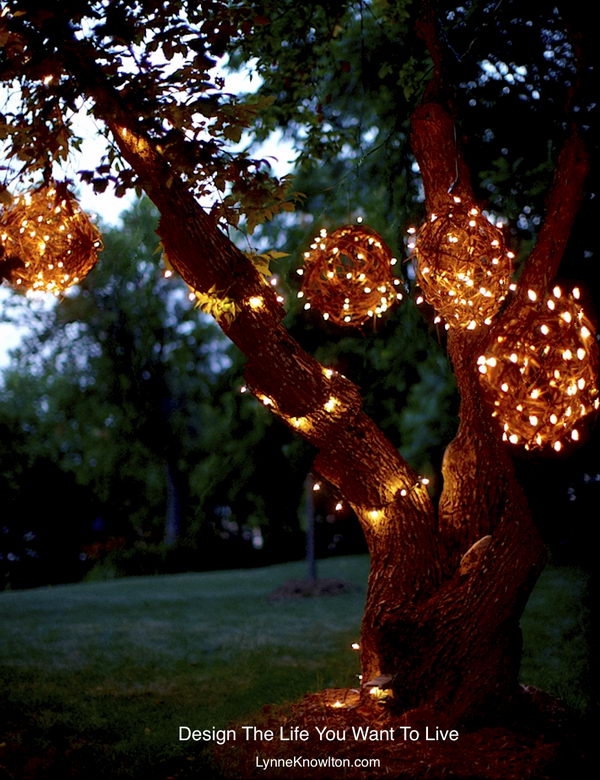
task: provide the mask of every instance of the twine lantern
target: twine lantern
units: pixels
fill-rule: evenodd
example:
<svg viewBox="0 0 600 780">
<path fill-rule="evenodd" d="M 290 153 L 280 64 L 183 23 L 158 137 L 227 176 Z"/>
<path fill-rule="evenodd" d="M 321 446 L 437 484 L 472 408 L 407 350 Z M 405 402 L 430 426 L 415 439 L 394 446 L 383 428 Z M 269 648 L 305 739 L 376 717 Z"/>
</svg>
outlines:
<svg viewBox="0 0 600 780">
<path fill-rule="evenodd" d="M 395 302 L 403 297 L 397 289 L 401 280 L 393 278 L 391 270 L 396 260 L 379 234 L 367 227 L 360 225 L 348 225 L 339 228 L 330 234 L 323 228 L 311 244 L 310 250 L 304 253 L 305 265 L 297 271 L 303 278 L 302 288 L 297 297 L 305 298 L 304 309 L 313 308 L 322 314 L 322 318 L 343 326 L 358 326 L 373 318 L 381 317 Z"/>
<path fill-rule="evenodd" d="M 416 238 L 415 247 L 417 259 L 417 280 L 427 301 L 450 327 L 460 327 L 472 330 L 482 325 L 489 325 L 499 309 L 509 290 L 514 255 L 506 249 L 501 229 L 488 221 L 478 208 L 464 204 L 459 197 L 454 197 L 443 213 L 432 214 L 419 230 Z"/>
<path fill-rule="evenodd" d="M 593 327 L 580 305 L 580 291 L 575 287 L 569 295 L 557 285 L 537 309 L 530 306 L 524 316 L 509 323 L 477 360 L 484 393 L 503 429 L 503 439 L 528 450 L 551 448 L 559 453 L 566 444 L 579 441 L 584 417 L 600 407 L 596 377 L 598 368 L 598 346 L 593 333 Z M 528 290 L 529 299 L 534 303 L 537 299 L 536 292 Z"/>
<path fill-rule="evenodd" d="M 17 289 L 47 292 L 58 295 L 72 285 L 82 280 L 96 264 L 98 253 L 102 248 L 101 236 L 98 230 L 79 206 L 65 184 L 55 184 L 24 193 L 15 198 L 11 206 L 0 215 L 0 275 L 5 277 L 11 286 Z"/>
</svg>

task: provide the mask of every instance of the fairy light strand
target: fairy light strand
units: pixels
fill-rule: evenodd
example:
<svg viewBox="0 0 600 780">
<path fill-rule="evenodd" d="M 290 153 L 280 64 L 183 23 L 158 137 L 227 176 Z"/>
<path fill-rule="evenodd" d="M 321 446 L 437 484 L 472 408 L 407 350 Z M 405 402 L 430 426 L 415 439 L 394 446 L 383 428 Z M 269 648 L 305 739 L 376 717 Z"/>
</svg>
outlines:
<svg viewBox="0 0 600 780">
<path fill-rule="evenodd" d="M 329 416 L 335 416 L 344 411 L 344 404 L 338 396 L 330 393 L 322 404 L 302 416 L 288 416 L 279 407 L 276 400 L 254 388 L 243 385 L 238 389 L 242 395 L 250 392 L 266 407 L 272 412 L 279 416 L 295 429 L 306 434 L 314 427 L 319 427 L 319 419 L 324 411 Z M 386 518 L 386 510 L 400 498 L 404 498 L 419 488 L 427 488 L 430 482 L 427 477 L 417 476 L 416 480 L 410 484 L 406 482 L 402 487 L 397 486 L 390 487 L 390 491 L 393 496 L 391 500 L 377 506 L 364 509 L 366 517 L 372 522 L 383 522 Z M 341 375 L 335 369 L 328 367 L 322 367 L 322 374 L 328 382 Z M 336 513 L 344 510 L 343 500 L 335 499 L 334 509 Z M 317 479 L 312 486 L 313 492 L 317 493 L 321 491 L 322 483 Z"/>
</svg>

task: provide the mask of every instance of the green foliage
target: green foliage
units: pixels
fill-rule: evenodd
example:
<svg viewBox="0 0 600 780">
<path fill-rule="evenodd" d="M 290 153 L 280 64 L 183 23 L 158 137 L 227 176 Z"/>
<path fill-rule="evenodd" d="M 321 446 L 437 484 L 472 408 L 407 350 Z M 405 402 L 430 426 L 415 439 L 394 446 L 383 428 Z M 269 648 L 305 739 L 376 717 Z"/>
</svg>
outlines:
<svg viewBox="0 0 600 780">
<path fill-rule="evenodd" d="M 166 496 L 166 466 L 179 473 L 180 456 L 198 446 L 190 435 L 193 426 L 201 426 L 212 377 L 226 357 L 225 343 L 215 326 L 198 317 L 190 306 L 183 286 L 163 277 L 154 250 L 156 215 L 147 202 L 141 202 L 125 215 L 123 229 L 105 231 L 105 250 L 95 271 L 55 307 L 38 309 L 37 320 L 27 299 L 14 297 L 11 303 L 13 320 L 30 323 L 31 331 L 24 339 L 5 374 L 2 406 L 27 432 L 26 446 L 30 459 L 47 458 L 90 491 L 90 507 L 82 521 L 88 528 L 96 514 L 103 517 L 112 534 L 128 537 L 162 534 Z"/>
<path fill-rule="evenodd" d="M 407 118 L 398 72 L 413 46 L 409 12 L 411 2 L 324 2 L 304 5 L 301 9 L 290 1 L 259 3 L 268 22 L 255 30 L 253 37 L 233 41 L 232 64 L 245 62 L 251 57 L 256 58 L 256 70 L 263 80 L 260 93 L 277 97 L 270 110 L 264 113 L 255 132 L 263 138 L 276 126 L 284 127 L 295 139 L 304 159 L 327 159 L 332 153 L 337 154 L 347 144 L 354 146 L 362 133 L 373 127 L 375 114 L 373 102 L 377 103 L 377 122 L 397 129 Z"/>
<path fill-rule="evenodd" d="M 309 464 L 305 447 L 291 448 L 306 453 L 297 460 L 287 454 L 292 434 L 252 398 L 240 395 L 242 361 L 212 320 L 200 314 L 189 301 L 187 287 L 175 278 L 164 278 L 155 232 L 156 214 L 148 201 L 141 201 L 123 216 L 123 227 L 104 231 L 105 250 L 96 269 L 61 301 L 50 306 L 14 294 L 5 302 L 4 319 L 30 328 L 4 371 L 0 404 L 0 428 L 5 446 L 0 448 L 7 534 L 0 536 L 4 588 L 80 577 L 91 567 L 106 567 L 116 574 L 201 568 L 253 562 L 297 555 L 302 548 L 296 508 Z M 56 514 L 69 540 L 58 558 L 47 513 Z M 167 535 L 166 519 L 175 513 L 180 541 L 173 550 L 158 546 Z M 269 263 L 281 260 L 283 252 L 269 251 L 252 257 L 260 272 L 268 276 Z M 248 536 L 260 526 L 265 549 L 259 554 Z M 274 489 L 265 492 L 265 486 L 274 479 Z"/>
<path fill-rule="evenodd" d="M 213 317 L 218 322 L 227 325 L 236 317 L 239 311 L 239 306 L 235 300 L 225 295 L 220 291 L 213 287 L 204 293 L 195 290 L 196 305 L 201 311 Z"/>
<path fill-rule="evenodd" d="M 299 10 L 287 3 L 262 5 L 269 20 L 251 39 L 242 40 L 232 55 L 232 63 L 244 63 L 252 50 L 262 82 L 260 93 L 278 98 L 253 129 L 256 140 L 263 140 L 273 128 L 282 127 L 300 152 L 294 171 L 296 188 L 306 195 L 293 214 L 260 226 L 256 232 L 258 245 L 278 247 L 291 255 L 278 266 L 278 275 L 284 280 L 290 309 L 286 322 L 295 338 L 322 362 L 338 369 L 360 386 L 365 398 L 364 407 L 413 465 L 422 472 L 431 473 L 440 461 L 442 451 L 456 427 L 457 400 L 451 372 L 433 330 L 424 325 L 411 300 L 406 299 L 374 326 L 352 331 L 324 323 L 318 312 L 305 312 L 296 297 L 300 280 L 294 271 L 303 264 L 303 254 L 321 226 L 330 230 L 361 216 L 366 224 L 379 231 L 400 261 L 397 266 L 404 288 L 410 289 L 411 267 L 401 262 L 406 253 L 404 239 L 406 228 L 419 220 L 422 207 L 408 143 L 408 114 L 426 79 L 429 67 L 412 32 L 415 10 L 410 3 L 319 3 Z M 410 65 L 400 74 L 404 61 Z M 302 61 L 302 70 L 292 64 Z"/>
<path fill-rule="evenodd" d="M 378 0 L 312 3 L 299 10 L 292 0 L 257 2 L 268 21 L 251 36 L 231 41 L 231 65 L 238 66 L 255 57 L 255 69 L 262 79 L 259 94 L 277 98 L 251 130 L 259 141 L 277 127 L 293 140 L 299 156 L 296 188 L 312 197 L 302 177 L 305 167 L 319 187 L 322 210 L 348 191 L 347 214 L 357 213 L 378 198 L 373 188 L 380 186 L 393 233 L 422 218 L 421 198 L 414 176 L 408 138 L 409 115 L 421 99 L 433 67 L 415 30 L 424 4 L 403 0 Z M 462 3 L 442 2 L 435 5 L 440 38 L 445 49 L 443 98 L 449 101 L 458 125 L 458 136 L 465 146 L 481 202 L 509 218 L 515 243 L 525 241 L 527 250 L 540 222 L 557 152 L 564 137 L 565 123 L 574 118 L 592 145 L 596 144 L 592 123 L 596 92 L 586 69 L 586 58 L 592 63 L 594 43 L 584 24 L 587 14 L 582 6 L 577 12 L 570 3 L 475 2 Z M 576 106 L 569 91 L 576 81 L 580 90 Z M 576 75 L 575 36 L 581 62 Z"/>
<path fill-rule="evenodd" d="M 41 8 L 22 0 L 6 0 L 0 22 L 0 80 L 13 92 L 0 115 L 0 141 L 4 141 L 12 178 L 29 182 L 50 171 L 53 164 L 66 161 L 70 150 L 82 143 L 73 130 L 73 120 L 81 106 L 79 94 L 93 83 L 125 100 L 130 131 L 150 140 L 197 196 L 220 193 L 212 213 L 234 225 L 245 214 L 249 229 L 280 212 L 293 209 L 289 180 L 271 177 L 269 162 L 231 149 L 241 141 L 244 132 L 271 103 L 272 97 L 257 95 L 241 97 L 223 92 L 223 79 L 214 73 L 215 64 L 228 47 L 260 25 L 249 7 L 217 0 L 200 4 L 190 2 L 164 3 L 146 0 L 134 4 L 121 0 L 102 6 L 92 0 L 76 3 L 48 2 Z M 111 182 L 118 196 L 139 185 L 136 174 L 122 164 L 117 147 L 112 142 L 93 168 L 78 172 L 81 179 L 102 193 Z"/>
</svg>

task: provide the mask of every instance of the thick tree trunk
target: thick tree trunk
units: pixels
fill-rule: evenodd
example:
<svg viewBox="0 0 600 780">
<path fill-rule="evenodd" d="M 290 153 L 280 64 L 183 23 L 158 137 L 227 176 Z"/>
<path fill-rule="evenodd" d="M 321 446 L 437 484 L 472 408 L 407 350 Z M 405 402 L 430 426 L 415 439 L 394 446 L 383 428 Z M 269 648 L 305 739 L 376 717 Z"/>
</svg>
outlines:
<svg viewBox="0 0 600 780">
<path fill-rule="evenodd" d="M 462 394 L 460 427 L 457 436 L 446 451 L 443 467 L 444 488 L 439 507 L 439 538 L 444 547 L 442 566 L 444 578 L 434 593 L 415 602 L 411 594 L 404 594 L 404 603 L 396 597 L 396 607 L 387 610 L 387 618 L 380 631 L 381 672 L 393 674 L 393 688 L 397 706 L 402 711 L 417 708 L 430 712 L 436 723 L 476 721 L 506 711 L 516 694 L 521 650 L 519 619 L 531 590 L 541 570 L 546 553 L 530 516 L 526 500 L 516 480 L 509 458 L 480 403 L 474 367 L 478 350 L 466 344 L 461 334 L 450 337 L 450 350 Z"/>
</svg>

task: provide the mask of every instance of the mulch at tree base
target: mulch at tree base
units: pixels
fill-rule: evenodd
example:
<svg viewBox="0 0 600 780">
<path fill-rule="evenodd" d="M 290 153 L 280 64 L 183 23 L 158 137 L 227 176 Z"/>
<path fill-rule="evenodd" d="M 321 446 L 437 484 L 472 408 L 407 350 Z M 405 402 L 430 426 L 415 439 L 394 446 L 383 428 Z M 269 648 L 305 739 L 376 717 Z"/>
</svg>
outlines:
<svg viewBox="0 0 600 780">
<path fill-rule="evenodd" d="M 394 718 L 382 707 L 361 704 L 358 691 L 349 689 L 330 689 L 307 697 L 284 710 L 273 712 L 267 707 L 261 720 L 252 722 L 259 728 L 274 731 L 273 740 L 245 740 L 239 725 L 237 742 L 213 750 L 212 756 L 218 777 L 242 780 L 257 778 L 309 778 L 315 780 L 330 778 L 348 779 L 395 778 L 399 780 L 433 780 L 445 778 L 456 780 L 562 780 L 587 777 L 576 726 L 566 720 L 564 711 L 554 707 L 550 698 L 532 689 L 523 689 L 529 700 L 522 712 L 511 724 L 490 726 L 472 731 L 459 729 L 458 741 L 425 740 L 425 724 L 418 726 L 419 739 L 412 741 L 400 727 L 412 725 L 405 715 Z M 381 735 L 393 730 L 394 740 L 371 741 L 363 731 L 359 739 L 352 727 L 377 730 Z M 309 740 L 282 741 L 282 735 L 289 736 L 295 727 L 309 731 Z M 379 759 L 379 767 L 359 768 L 354 766 L 355 759 Z M 345 739 L 319 738 L 318 729 L 332 729 Z M 428 736 L 435 736 L 435 724 L 431 724 Z M 349 766 L 341 766 L 339 760 L 348 759 Z"/>
<path fill-rule="evenodd" d="M 302 598 L 339 595 L 355 591 L 357 587 L 345 581 L 331 578 L 320 578 L 315 580 L 305 579 L 294 579 L 286 581 L 278 588 L 269 595 L 269 600 L 276 601 L 292 598 Z"/>
</svg>

